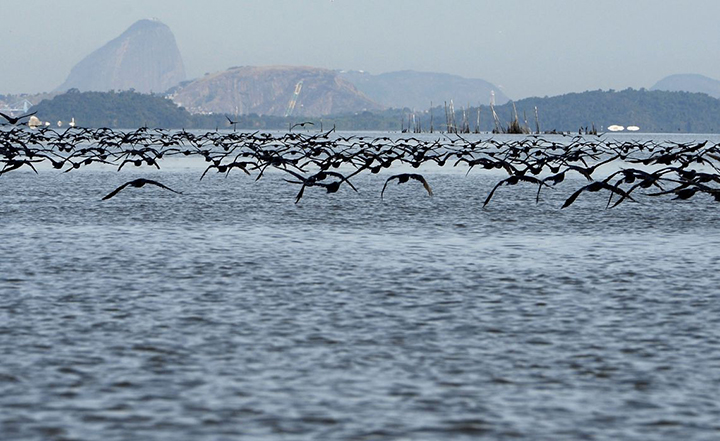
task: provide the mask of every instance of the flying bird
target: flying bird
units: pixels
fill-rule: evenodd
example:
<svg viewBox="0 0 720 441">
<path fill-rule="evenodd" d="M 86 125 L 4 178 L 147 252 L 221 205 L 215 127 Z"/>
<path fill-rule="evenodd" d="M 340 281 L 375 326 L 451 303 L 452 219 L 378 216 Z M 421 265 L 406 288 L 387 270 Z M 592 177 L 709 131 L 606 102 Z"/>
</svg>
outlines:
<svg viewBox="0 0 720 441">
<path fill-rule="evenodd" d="M 433 196 L 433 193 L 428 183 L 424 177 L 420 174 L 408 173 L 404 173 L 402 174 L 394 175 L 388 178 L 385 183 L 381 192 L 381 200 L 385 190 L 389 182 L 394 179 L 398 179 L 398 184 L 407 183 L 409 179 L 413 179 L 421 182 L 423 186 L 427 192 L 429 196 Z"/>
<path fill-rule="evenodd" d="M 106 200 L 111 198 L 117 194 L 125 188 L 129 186 L 140 188 L 147 184 L 151 184 L 170 191 L 179 194 L 183 193 L 174 190 L 156 181 L 142 178 L 140 178 L 125 183 L 120 186 L 104 197 L 103 196 L 102 200 Z"/>
<path fill-rule="evenodd" d="M 539 197 L 540 191 L 543 185 L 549 186 L 542 181 L 536 178 L 530 176 L 518 175 L 514 175 L 502 180 L 496 184 L 487 197 L 483 204 L 483 208 L 489 203 L 495 192 L 500 186 L 505 185 L 517 185 L 521 181 L 536 184 L 539 186 L 538 191 L 536 197 L 536 203 L 540 202 L 539 201 Z"/>
<path fill-rule="evenodd" d="M 586 191 L 593 192 L 597 192 L 603 189 L 607 190 L 614 194 L 621 196 L 622 200 L 626 199 L 630 199 L 631 201 L 636 202 L 627 192 L 621 189 L 616 185 L 611 185 L 606 182 L 602 181 L 594 181 L 589 184 L 581 188 L 574 193 L 566 200 L 561 209 L 563 209 L 571 205 L 577 198 L 582 192 Z M 615 204 L 616 206 L 619 202 Z"/>
<path fill-rule="evenodd" d="M 297 204 L 304 194 L 304 188 L 312 186 L 317 186 L 324 187 L 328 193 L 334 193 L 338 191 L 339 187 L 342 182 L 347 182 L 350 187 L 357 193 L 357 188 L 344 176 L 339 173 L 330 171 L 321 171 L 307 178 L 289 169 L 281 169 L 291 174 L 300 180 L 296 181 L 284 180 L 287 182 L 297 184 L 302 184 L 302 186 L 296 197 L 295 203 Z M 341 180 L 328 183 L 320 182 L 331 176 L 339 178 Z"/>
<path fill-rule="evenodd" d="M 305 125 L 314 125 L 314 123 L 309 121 L 306 121 L 304 122 L 294 124 L 290 127 L 289 131 L 292 131 L 292 129 L 298 126 L 303 127 L 304 129 Z"/>
<path fill-rule="evenodd" d="M 19 116 L 20 117 L 12 117 L 7 115 L 3 113 L 0 113 L 0 116 L 4 117 L 8 122 L 8 123 L 12 125 L 16 125 L 21 119 L 34 115 L 38 112 L 36 111 L 31 113 Z"/>
<path fill-rule="evenodd" d="M 239 121 L 233 121 L 230 117 L 226 115 L 226 119 L 228 120 L 229 124 L 233 126 L 233 130 L 235 131 L 236 129 L 236 125 L 237 125 Z"/>
</svg>

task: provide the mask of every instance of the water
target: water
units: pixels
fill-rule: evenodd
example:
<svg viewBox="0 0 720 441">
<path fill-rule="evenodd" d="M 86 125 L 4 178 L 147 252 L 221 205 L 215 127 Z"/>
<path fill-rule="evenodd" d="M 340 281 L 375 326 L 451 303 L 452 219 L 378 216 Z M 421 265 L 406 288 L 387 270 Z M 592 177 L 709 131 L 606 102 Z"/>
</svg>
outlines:
<svg viewBox="0 0 720 441">
<path fill-rule="evenodd" d="M 18 171 L 0 176 L 0 253 L 0 440 L 232 440 L 236 439 L 353 440 L 525 439 L 530 440 L 714 440 L 720 438 L 720 274 L 720 226 L 717 203 L 702 194 L 684 202 L 647 198 L 605 211 L 606 193 L 583 194 L 571 207 L 560 211 L 563 200 L 585 183 L 579 179 L 545 192 L 536 206 L 534 185 L 501 186 L 486 210 L 481 204 L 500 176 L 444 170 L 422 170 L 436 194 L 430 199 L 417 182 L 389 186 L 382 201 L 378 195 L 389 173 L 354 177 L 359 194 L 344 186 L 336 195 L 311 187 L 297 206 L 293 203 L 298 188 L 283 181 L 284 173 L 272 173 L 257 182 L 241 173 L 211 174 L 198 181 L 204 165 L 180 163 L 167 169 L 85 170 L 70 173 Z M 185 194 L 177 195 L 157 188 L 127 189 L 108 202 L 99 199 L 118 185 L 139 176 L 155 179 Z"/>
</svg>

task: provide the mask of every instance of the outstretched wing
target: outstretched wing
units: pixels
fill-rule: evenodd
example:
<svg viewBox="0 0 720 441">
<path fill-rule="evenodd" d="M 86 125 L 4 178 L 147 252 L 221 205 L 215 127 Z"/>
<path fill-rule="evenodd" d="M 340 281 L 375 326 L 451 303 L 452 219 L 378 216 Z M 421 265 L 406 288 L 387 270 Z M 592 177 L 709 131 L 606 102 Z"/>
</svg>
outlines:
<svg viewBox="0 0 720 441">
<path fill-rule="evenodd" d="M 304 193 L 304 190 L 306 186 L 303 182 L 303 184 L 300 190 L 296 196 L 296 200 L 295 203 L 297 204 L 302 197 Z"/>
<path fill-rule="evenodd" d="M 581 193 L 587 189 L 587 186 L 584 186 L 571 195 L 565 202 L 561 208 L 562 209 L 563 209 L 571 205 L 577 198 Z"/>
<path fill-rule="evenodd" d="M 494 194 L 494 193 L 499 187 L 507 182 L 509 178 L 502 180 L 496 184 L 494 188 L 493 188 L 484 202 L 483 207 L 485 207 L 489 202 Z"/>
<path fill-rule="evenodd" d="M 411 176 L 412 178 L 421 182 L 425 189 L 428 193 L 428 195 L 432 197 L 434 195 L 433 194 L 432 190 L 427 181 L 422 175 L 418 174 L 412 174 Z"/>
<path fill-rule="evenodd" d="M 390 176 L 386 181 L 382 189 L 381 194 L 381 200 L 383 197 L 383 195 L 386 188 L 389 182 L 393 179 L 399 179 L 400 175 L 392 175 L 394 176 Z"/>
<path fill-rule="evenodd" d="M 337 172 L 330 171 L 326 171 L 325 173 L 330 176 L 334 176 L 339 178 L 342 182 L 347 182 L 348 185 L 357 193 L 358 191 L 354 185 L 350 182 L 348 178 L 341 174 Z"/>
<path fill-rule="evenodd" d="M 102 200 L 106 200 L 112 198 L 126 187 L 132 183 L 130 182 L 128 182 L 123 184 L 104 197 L 103 196 Z"/>
<path fill-rule="evenodd" d="M 152 180 L 146 180 L 148 179 L 144 180 L 146 184 L 152 184 L 164 189 L 165 189 L 177 194 L 183 194 L 170 188 L 159 182 Z"/>
</svg>

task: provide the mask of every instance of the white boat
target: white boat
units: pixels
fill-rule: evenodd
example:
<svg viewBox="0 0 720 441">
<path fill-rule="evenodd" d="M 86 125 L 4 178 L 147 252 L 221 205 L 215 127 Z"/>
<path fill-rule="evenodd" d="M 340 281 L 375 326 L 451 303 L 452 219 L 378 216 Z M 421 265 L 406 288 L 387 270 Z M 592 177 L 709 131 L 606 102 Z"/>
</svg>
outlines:
<svg viewBox="0 0 720 441">
<path fill-rule="evenodd" d="M 638 131 L 641 129 L 637 126 L 628 126 L 626 129 L 626 130 L 631 131 Z"/>
<path fill-rule="evenodd" d="M 614 132 L 619 131 L 623 131 L 625 128 L 623 126 L 619 125 L 611 125 L 609 126 L 608 126 L 607 130 Z"/>
</svg>

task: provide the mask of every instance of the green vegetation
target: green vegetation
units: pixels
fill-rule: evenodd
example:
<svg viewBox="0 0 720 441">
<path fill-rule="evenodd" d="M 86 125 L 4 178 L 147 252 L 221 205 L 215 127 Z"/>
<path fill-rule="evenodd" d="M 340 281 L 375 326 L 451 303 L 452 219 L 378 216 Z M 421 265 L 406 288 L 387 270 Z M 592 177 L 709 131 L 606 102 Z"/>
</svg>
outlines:
<svg viewBox="0 0 720 441">
<path fill-rule="evenodd" d="M 622 91 L 590 91 L 543 98 L 533 97 L 495 107 L 499 122 L 513 131 L 536 131 L 535 110 L 536 106 L 540 131 L 591 132 L 595 128 L 600 131 L 613 124 L 639 126 L 642 132 L 675 132 L 720 133 L 720 100 L 698 93 L 654 91 L 626 89 Z M 45 100 L 33 108 L 41 120 L 53 123 L 59 120 L 68 122 L 73 116 L 79 125 L 90 127 L 133 128 L 143 126 L 169 128 L 206 129 L 228 129 L 233 127 L 224 114 L 192 115 L 162 96 L 136 93 L 132 91 L 114 92 L 81 92 L 71 90 L 50 100 Z M 292 124 L 304 121 L 314 122 L 311 130 L 330 130 L 333 126 L 340 130 L 399 131 L 403 128 L 412 131 L 418 128 L 426 132 L 432 127 L 436 131 L 446 131 L 445 123 L 448 119 L 443 106 L 415 113 L 408 109 L 393 109 L 377 112 L 361 112 L 326 116 L 322 118 L 284 117 L 251 114 L 228 117 L 237 122 L 234 127 L 240 130 L 287 130 Z M 455 121 L 468 120 L 467 115 L 479 115 L 479 126 L 475 117 L 470 118 L 469 130 L 491 132 L 496 126 L 489 105 L 455 110 Z M 410 116 L 414 114 L 414 127 L 409 127 Z"/>
<path fill-rule="evenodd" d="M 720 133 L 720 100 L 700 93 L 654 91 L 626 89 L 622 91 L 592 91 L 568 94 L 549 98 L 531 98 L 520 100 L 515 103 L 519 111 L 534 115 L 534 107 L 537 105 L 541 130 L 577 131 L 581 128 L 591 130 L 592 125 L 603 130 L 612 124 L 640 126 L 641 131 L 666 133 L 673 132 Z M 511 106 L 506 105 L 495 108 L 501 118 L 511 119 Z"/>
<path fill-rule="evenodd" d="M 535 132 L 534 115 L 534 107 L 538 108 L 539 125 L 541 131 L 592 131 L 594 127 L 601 131 L 614 124 L 639 126 L 642 131 L 664 133 L 675 132 L 720 133 L 720 100 L 701 93 L 654 91 L 626 89 L 622 91 L 590 91 L 543 98 L 528 98 L 514 102 L 520 114 L 532 115 L 530 125 Z M 512 121 L 514 117 L 512 103 L 494 107 L 501 121 Z M 488 118 L 481 123 L 481 130 L 492 130 L 492 121 Z M 481 106 L 481 114 L 489 115 L 489 107 Z"/>
<path fill-rule="evenodd" d="M 134 128 L 143 126 L 154 127 L 180 128 L 193 126 L 193 117 L 186 110 L 177 106 L 171 101 L 156 95 L 142 94 L 132 91 L 112 92 L 80 92 L 76 89 L 70 89 L 67 93 L 57 96 L 50 100 L 44 100 L 32 109 L 40 120 L 54 123 L 58 121 L 69 122 L 73 117 L 80 126 L 89 127 Z"/>
</svg>

